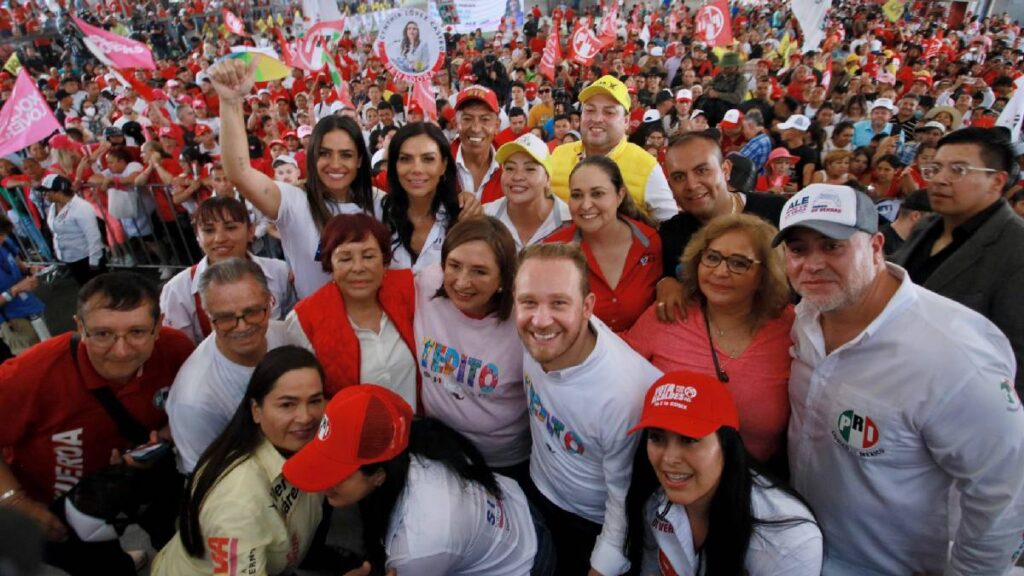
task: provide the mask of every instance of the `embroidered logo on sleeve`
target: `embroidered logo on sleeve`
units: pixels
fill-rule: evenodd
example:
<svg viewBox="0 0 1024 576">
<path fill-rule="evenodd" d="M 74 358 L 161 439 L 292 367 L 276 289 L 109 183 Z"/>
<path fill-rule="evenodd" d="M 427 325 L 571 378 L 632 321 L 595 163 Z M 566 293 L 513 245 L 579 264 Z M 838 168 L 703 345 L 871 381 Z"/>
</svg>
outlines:
<svg viewBox="0 0 1024 576">
<path fill-rule="evenodd" d="M 842 412 L 837 419 L 836 426 L 832 433 L 833 439 L 853 453 L 861 457 L 874 457 L 885 453 L 884 449 L 878 446 L 881 436 L 881 430 L 869 416 L 858 413 L 851 409 Z"/>
<path fill-rule="evenodd" d="M 1007 410 L 1010 412 L 1015 412 L 1021 409 L 1021 404 L 1013 384 L 1009 379 L 1004 379 L 1000 384 L 1000 389 L 1005 396 L 1007 403 Z"/>
</svg>

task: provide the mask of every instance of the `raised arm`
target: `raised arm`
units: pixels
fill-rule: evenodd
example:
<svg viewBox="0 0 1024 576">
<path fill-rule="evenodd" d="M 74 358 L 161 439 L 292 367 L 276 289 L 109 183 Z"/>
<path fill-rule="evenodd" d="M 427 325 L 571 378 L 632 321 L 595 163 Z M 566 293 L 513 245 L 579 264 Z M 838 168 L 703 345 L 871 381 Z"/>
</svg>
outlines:
<svg viewBox="0 0 1024 576">
<path fill-rule="evenodd" d="M 220 139 L 223 165 L 226 176 L 245 198 L 251 202 L 259 211 L 273 219 L 277 219 L 281 203 L 281 191 L 273 180 L 250 165 L 248 143 L 242 106 L 242 99 L 253 87 L 255 65 L 248 65 L 240 60 L 226 59 L 210 68 L 208 74 L 220 99 L 220 114 L 221 126 Z"/>
</svg>

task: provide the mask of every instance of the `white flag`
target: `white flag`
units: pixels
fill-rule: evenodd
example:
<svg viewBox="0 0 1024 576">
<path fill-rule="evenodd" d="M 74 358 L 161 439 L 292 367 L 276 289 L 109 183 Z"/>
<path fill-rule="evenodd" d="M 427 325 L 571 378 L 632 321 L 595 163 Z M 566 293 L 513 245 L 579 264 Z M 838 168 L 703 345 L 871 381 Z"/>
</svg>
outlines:
<svg viewBox="0 0 1024 576">
<path fill-rule="evenodd" d="M 1024 121 L 1024 77 L 1020 77 L 1015 82 L 1015 90 L 1011 98 L 1001 113 L 996 123 L 997 126 L 1002 126 L 1008 128 L 1011 132 L 1011 142 L 1017 142 L 1021 140 L 1022 119 Z"/>
<path fill-rule="evenodd" d="M 801 51 L 818 50 L 826 35 L 824 28 L 825 16 L 832 4 L 832 0 L 792 0 L 792 10 L 798 21 L 804 38 L 804 42 Z"/>
<path fill-rule="evenodd" d="M 639 34 L 639 38 L 643 41 L 645 48 L 649 42 L 651 38 L 651 34 L 648 25 L 645 23 L 642 29 Z"/>
</svg>

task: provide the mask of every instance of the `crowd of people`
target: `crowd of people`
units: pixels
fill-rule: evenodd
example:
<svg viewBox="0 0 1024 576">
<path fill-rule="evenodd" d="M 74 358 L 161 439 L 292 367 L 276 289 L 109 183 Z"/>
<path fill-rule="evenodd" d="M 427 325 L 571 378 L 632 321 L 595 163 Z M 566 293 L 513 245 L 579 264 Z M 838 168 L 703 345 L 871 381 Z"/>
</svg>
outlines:
<svg viewBox="0 0 1024 576">
<path fill-rule="evenodd" d="M 328 45 L 346 89 L 326 70 L 257 83 L 254 63 L 221 57 L 234 44 L 275 45 L 301 28 L 299 16 L 255 21 L 246 40 L 219 29 L 198 0 L 163 27 L 161 2 L 100 12 L 95 23 L 152 42 L 159 68 L 119 72 L 94 60 L 75 37 L 38 34 L 16 51 L 64 129 L 0 162 L 0 337 L 8 349 L 0 373 L 0 520 L 44 542 L 43 562 L 71 574 L 133 574 L 148 562 L 152 574 L 289 574 L 304 570 L 351 574 L 726 575 L 1006 574 L 1024 553 L 1024 306 L 1024 143 L 997 118 L 1019 105 L 1024 47 L 1020 24 L 1004 16 L 959 15 L 914 1 L 894 20 L 875 2 L 835 2 L 820 47 L 806 52 L 788 1 L 733 4 L 731 46 L 714 47 L 697 40 L 693 11 L 680 4 L 531 9 L 520 28 L 503 19 L 497 33 L 445 34 L 446 60 L 431 80 L 436 118 L 384 66 L 367 36 L 345 32 Z M 547 37 L 600 26 L 607 9 L 618 10 L 618 36 L 586 66 L 567 59 L 541 72 Z M 51 335 L 39 286 L 57 271 L 79 286 L 73 331 Z M 0 38 L 24 37 L 66 12 L 0 8 Z M 147 532 L 156 554 L 125 548 L 120 536 L 135 523 Z M 0 71 L 0 102 L 9 99 L 15 76 Z"/>
</svg>

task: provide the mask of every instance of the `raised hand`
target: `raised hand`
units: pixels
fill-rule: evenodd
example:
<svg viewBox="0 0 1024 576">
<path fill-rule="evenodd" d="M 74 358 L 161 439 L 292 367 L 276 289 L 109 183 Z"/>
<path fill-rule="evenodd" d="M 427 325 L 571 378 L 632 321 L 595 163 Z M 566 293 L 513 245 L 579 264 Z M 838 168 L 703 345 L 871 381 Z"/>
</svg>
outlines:
<svg viewBox="0 0 1024 576">
<path fill-rule="evenodd" d="M 240 100 L 250 93 L 255 82 L 255 71 L 256 65 L 255 61 L 246 63 L 238 59 L 227 58 L 217 63 L 209 69 L 207 73 L 219 97 L 223 100 Z"/>
</svg>

